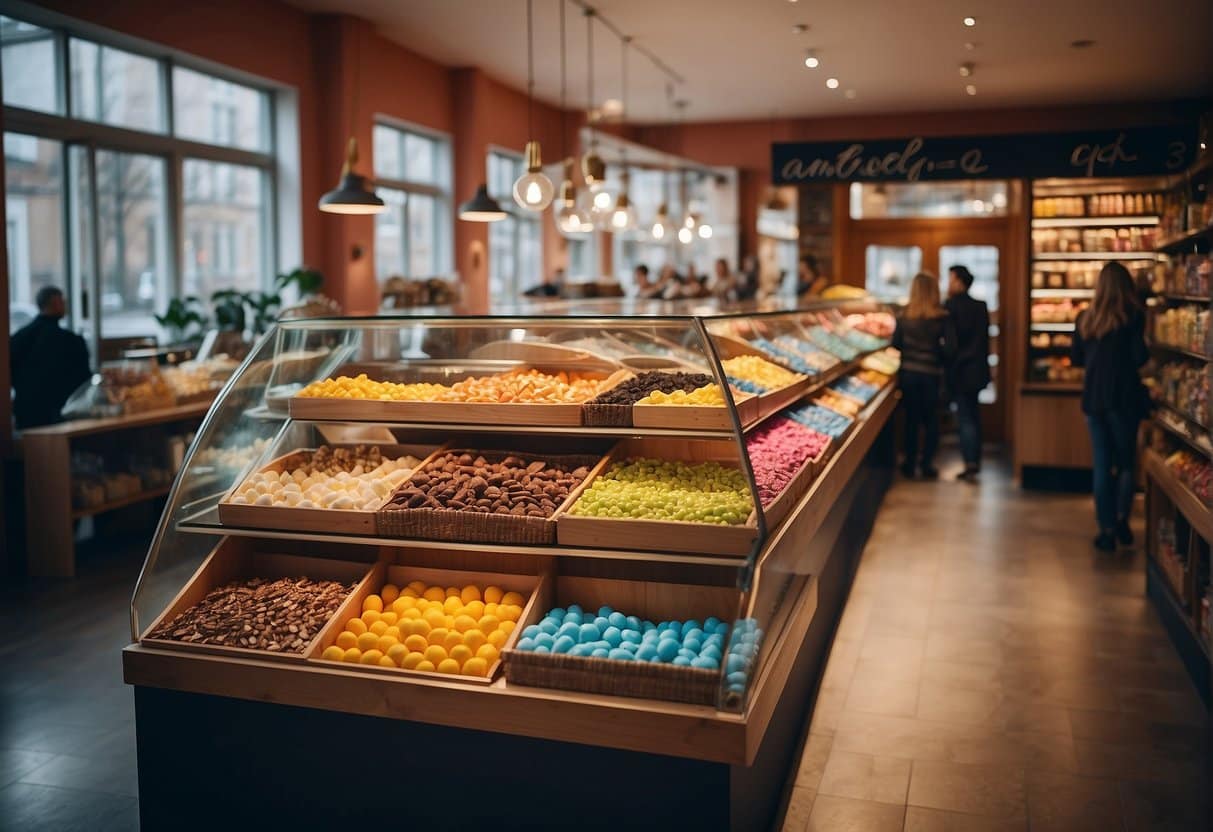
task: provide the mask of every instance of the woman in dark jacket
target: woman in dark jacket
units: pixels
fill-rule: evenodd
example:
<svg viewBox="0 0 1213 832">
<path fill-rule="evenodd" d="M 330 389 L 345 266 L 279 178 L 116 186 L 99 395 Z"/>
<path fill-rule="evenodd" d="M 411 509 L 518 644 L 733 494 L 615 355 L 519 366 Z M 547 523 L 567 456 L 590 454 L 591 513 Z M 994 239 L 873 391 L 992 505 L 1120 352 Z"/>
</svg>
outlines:
<svg viewBox="0 0 1213 832">
<path fill-rule="evenodd" d="M 920 272 L 912 281 L 909 302 L 902 314 L 898 316 L 892 344 L 902 352 L 899 379 L 905 410 L 905 458 L 901 469 L 906 478 L 913 478 L 917 466 L 925 478 L 938 478 L 933 462 L 939 439 L 938 407 L 941 383 L 945 369 L 951 363 L 956 347 L 955 328 L 946 310 L 941 307 L 938 280 L 932 275 Z M 918 434 L 921 427 L 924 434 L 921 459 L 918 455 Z"/>
<path fill-rule="evenodd" d="M 1127 269 L 1118 262 L 1108 262 L 1101 271 L 1091 307 L 1079 315 L 1071 351 L 1072 365 L 1085 368 L 1081 406 L 1087 419 L 1093 450 L 1093 487 L 1099 532 L 1093 543 L 1102 551 L 1114 550 L 1118 539 L 1123 545 L 1131 545 L 1133 538 L 1128 521 L 1133 496 L 1138 425 L 1149 409 L 1149 399 L 1138 373 L 1149 357 L 1144 338 L 1144 316 L 1138 303 L 1132 278 Z"/>
</svg>

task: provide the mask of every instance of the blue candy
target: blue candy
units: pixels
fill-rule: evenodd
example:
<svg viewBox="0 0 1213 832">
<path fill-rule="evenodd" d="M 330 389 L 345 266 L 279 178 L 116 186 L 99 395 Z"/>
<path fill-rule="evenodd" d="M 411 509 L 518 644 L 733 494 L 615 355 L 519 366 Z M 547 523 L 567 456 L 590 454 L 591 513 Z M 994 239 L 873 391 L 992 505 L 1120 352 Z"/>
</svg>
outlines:
<svg viewBox="0 0 1213 832">
<path fill-rule="evenodd" d="M 574 656 L 584 656 L 589 654 L 589 649 L 587 645 L 575 644 L 568 650 L 568 654 Z M 556 652 L 560 652 L 558 649 Z"/>
<path fill-rule="evenodd" d="M 619 612 L 612 612 L 608 617 L 608 621 L 610 625 L 620 630 L 624 629 L 628 626 L 628 622 L 626 616 Z"/>
<path fill-rule="evenodd" d="M 539 625 L 534 624 L 526 626 L 522 632 L 522 638 L 532 639 L 541 632 Z"/>
<path fill-rule="evenodd" d="M 555 640 L 551 634 L 546 633 L 542 633 L 535 638 L 536 649 L 541 648 L 549 649 L 554 645 Z"/>
<path fill-rule="evenodd" d="M 697 655 L 695 652 L 685 647 L 681 647 L 678 652 L 678 655 L 688 659 L 689 660 L 696 657 Z"/>
<path fill-rule="evenodd" d="M 715 629 L 716 634 L 723 636 L 727 635 L 729 631 L 729 624 L 725 622 L 720 622 Z"/>
<path fill-rule="evenodd" d="M 691 660 L 691 666 L 693 667 L 709 669 L 717 669 L 719 665 L 718 661 L 701 656 Z"/>
<path fill-rule="evenodd" d="M 611 647 L 618 647 L 622 641 L 622 634 L 619 628 L 615 626 L 609 626 L 602 635 L 603 639 L 611 645 Z"/>
<path fill-rule="evenodd" d="M 687 658 L 682 656 L 678 656 L 673 659 L 672 664 L 676 666 L 682 666 L 686 667 L 691 666 L 691 660 Z"/>
<path fill-rule="evenodd" d="M 636 659 L 642 661 L 648 661 L 653 657 L 657 655 L 657 648 L 651 643 L 647 643 L 642 645 L 636 652 Z"/>
<path fill-rule="evenodd" d="M 552 647 L 552 652 L 559 654 L 567 653 L 577 643 L 571 636 L 565 635 L 557 638 Z"/>
<path fill-rule="evenodd" d="M 621 634 L 623 642 L 640 643 L 642 636 L 641 632 L 635 629 L 630 628 L 622 630 Z"/>
<path fill-rule="evenodd" d="M 634 658 L 631 652 L 624 649 L 615 648 L 609 651 L 607 656 L 611 659 L 616 660 L 630 661 Z"/>
<path fill-rule="evenodd" d="M 711 658 L 719 662 L 722 657 L 721 651 L 715 645 L 707 645 L 701 649 L 700 654 L 701 656 Z"/>
<path fill-rule="evenodd" d="M 636 631 L 642 630 L 642 624 L 639 618 L 635 616 L 627 616 L 626 620 L 629 628 Z"/>
<path fill-rule="evenodd" d="M 564 616 L 563 620 L 565 624 L 579 625 L 582 621 L 582 615 L 579 613 L 570 612 Z"/>
<path fill-rule="evenodd" d="M 567 612 L 571 614 L 574 613 L 580 616 L 583 612 L 583 610 L 578 604 L 572 604 L 567 607 Z"/>
<path fill-rule="evenodd" d="M 533 650 L 536 645 L 533 639 L 529 637 L 522 637 L 517 644 L 517 649 L 525 651 Z"/>
<path fill-rule="evenodd" d="M 639 649 L 641 645 L 637 642 L 628 642 L 624 641 L 620 646 L 622 649 L 626 650 L 630 653 L 636 653 Z"/>
<path fill-rule="evenodd" d="M 566 622 L 560 626 L 555 634 L 554 634 L 556 638 L 567 636 L 574 638 L 576 640 L 578 632 L 578 625 L 573 623 Z"/>
<path fill-rule="evenodd" d="M 550 653 L 550 649 L 547 646 L 539 645 L 534 650 L 535 653 Z"/>
<path fill-rule="evenodd" d="M 692 619 L 682 623 L 682 632 L 684 636 L 689 635 L 692 630 L 699 630 L 702 632 L 701 624 L 696 620 Z"/>
<path fill-rule="evenodd" d="M 641 639 L 642 643 L 656 643 L 659 639 L 659 634 L 657 630 L 649 630 L 645 631 Z"/>
<path fill-rule="evenodd" d="M 747 681 L 747 674 L 743 672 L 733 672 L 728 674 L 727 681 L 730 685 L 741 685 L 743 688 Z"/>
<path fill-rule="evenodd" d="M 614 610 L 609 606 L 604 605 L 600 607 L 597 614 L 599 617 L 608 618 Z"/>
<path fill-rule="evenodd" d="M 697 653 L 701 650 L 702 644 L 698 638 L 689 638 L 683 641 L 683 646 L 687 649 Z"/>
<path fill-rule="evenodd" d="M 591 657 L 596 658 L 609 658 L 609 649 L 595 648 L 590 654 Z"/>
<path fill-rule="evenodd" d="M 553 609 L 548 613 L 548 617 L 558 621 L 562 620 L 566 614 L 566 609 L 557 607 Z"/>
<path fill-rule="evenodd" d="M 603 634 L 597 625 L 587 623 L 580 626 L 579 631 L 578 640 L 583 643 L 598 641 Z"/>
<path fill-rule="evenodd" d="M 546 618 L 538 625 L 543 634 L 554 635 L 560 626 L 553 620 L 549 618 Z"/>
<path fill-rule="evenodd" d="M 679 648 L 679 644 L 675 639 L 670 638 L 659 641 L 657 652 L 660 659 L 665 662 L 671 662 L 678 654 Z"/>
<path fill-rule="evenodd" d="M 744 670 L 747 664 L 744 657 L 734 653 L 730 653 L 726 660 L 726 669 L 729 674 L 740 672 Z"/>
<path fill-rule="evenodd" d="M 711 616 L 704 621 L 703 630 L 706 632 L 715 632 L 720 622 L 715 616 Z"/>
</svg>

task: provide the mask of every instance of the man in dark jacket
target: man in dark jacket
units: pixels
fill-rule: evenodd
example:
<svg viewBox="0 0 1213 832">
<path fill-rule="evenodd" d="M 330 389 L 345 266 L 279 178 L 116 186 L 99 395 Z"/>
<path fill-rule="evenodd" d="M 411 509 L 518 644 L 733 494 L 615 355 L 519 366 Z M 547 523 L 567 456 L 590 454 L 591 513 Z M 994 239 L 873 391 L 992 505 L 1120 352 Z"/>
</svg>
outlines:
<svg viewBox="0 0 1213 832">
<path fill-rule="evenodd" d="M 978 396 L 991 380 L 989 364 L 989 312 L 985 303 L 972 297 L 968 292 L 975 278 L 966 266 L 960 265 L 949 268 L 949 296 L 945 305 L 953 321 L 957 338 L 957 354 L 952 368 L 950 383 L 957 406 L 959 436 L 965 468 L 958 478 L 975 483 L 980 467 L 982 442 Z"/>
<path fill-rule="evenodd" d="M 87 347 L 82 337 L 61 327 L 59 323 L 67 312 L 63 292 L 55 287 L 44 287 L 36 294 L 39 316 L 12 336 L 10 346 L 11 385 L 15 393 L 13 409 L 18 430 L 61 422 L 61 409 L 69 397 L 91 374 Z"/>
</svg>

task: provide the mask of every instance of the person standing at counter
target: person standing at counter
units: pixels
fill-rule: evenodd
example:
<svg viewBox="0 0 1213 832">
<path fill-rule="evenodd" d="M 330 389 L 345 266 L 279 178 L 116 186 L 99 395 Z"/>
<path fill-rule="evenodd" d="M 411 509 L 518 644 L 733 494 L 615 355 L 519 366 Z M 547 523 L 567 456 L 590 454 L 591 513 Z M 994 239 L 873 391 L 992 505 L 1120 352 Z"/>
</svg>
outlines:
<svg viewBox="0 0 1213 832">
<path fill-rule="evenodd" d="M 904 461 L 901 469 L 906 478 L 913 478 L 917 469 L 928 479 L 938 478 L 938 472 L 933 463 L 939 440 L 939 414 L 940 386 L 945 369 L 952 363 L 956 349 L 955 328 L 948 313 L 940 304 L 939 282 L 935 276 L 920 272 L 912 281 L 908 306 L 897 319 L 892 345 L 902 352 L 899 382 L 905 407 Z M 919 453 L 919 430 L 924 434 L 921 457 Z"/>
<path fill-rule="evenodd" d="M 1114 551 L 1117 541 L 1126 546 L 1132 544 L 1133 536 L 1128 521 L 1133 497 L 1138 425 L 1149 409 L 1149 397 L 1137 371 L 1149 358 L 1144 338 L 1145 323 L 1131 275 L 1121 263 L 1112 261 L 1101 269 L 1092 305 L 1078 316 L 1071 354 L 1072 365 L 1084 368 L 1082 408 L 1087 420 L 1093 451 L 1093 488 L 1099 533 L 1094 540 L 1095 547 L 1102 551 Z"/>
<path fill-rule="evenodd" d="M 961 264 L 949 268 L 949 295 L 946 305 L 956 331 L 957 353 L 950 374 L 950 387 L 957 406 L 958 430 L 964 468 L 958 479 L 975 483 L 980 470 L 982 442 L 978 394 L 990 383 L 989 354 L 989 311 L 985 303 L 972 297 L 969 292 L 975 278 L 968 268 Z"/>
<path fill-rule="evenodd" d="M 796 294 L 802 296 L 819 297 L 833 282 L 830 277 L 820 274 L 817 260 L 812 254 L 806 254 L 801 257 L 798 266 L 798 276 Z"/>
<path fill-rule="evenodd" d="M 12 335 L 10 342 L 10 362 L 11 382 L 14 393 L 13 408 L 17 429 L 27 429 L 62 421 L 61 410 L 72 393 L 91 376 L 87 346 L 81 336 L 61 327 L 60 323 L 67 311 L 63 291 L 55 287 L 44 287 L 35 295 L 39 313 L 36 319 Z"/>
</svg>

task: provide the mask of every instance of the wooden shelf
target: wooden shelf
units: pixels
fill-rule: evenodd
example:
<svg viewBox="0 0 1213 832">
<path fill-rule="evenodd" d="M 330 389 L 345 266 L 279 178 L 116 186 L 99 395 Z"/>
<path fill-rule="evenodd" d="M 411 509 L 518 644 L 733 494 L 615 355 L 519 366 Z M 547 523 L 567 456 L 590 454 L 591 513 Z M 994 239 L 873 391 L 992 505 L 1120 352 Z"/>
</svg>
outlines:
<svg viewBox="0 0 1213 832">
<path fill-rule="evenodd" d="M 1197 437 L 1191 433 L 1189 423 L 1185 422 L 1171 422 L 1163 415 L 1156 413 L 1152 423 L 1162 428 L 1175 437 L 1186 443 L 1191 448 L 1201 454 L 1213 460 L 1213 444 L 1205 446 L 1200 443 Z M 1208 434 L 1202 434 L 1207 442 Z"/>
<path fill-rule="evenodd" d="M 71 420 L 53 425 L 25 430 L 21 434 L 22 439 L 33 437 L 65 436 L 72 438 L 91 434 L 144 427 L 178 421 L 188 421 L 204 418 L 212 403 L 208 401 L 126 415 L 110 417 Z"/>
<path fill-rule="evenodd" d="M 1207 296 L 1177 293 L 1164 293 L 1158 296 L 1168 301 L 1185 302 L 1193 302 L 1207 304 L 1211 303 L 1211 298 Z"/>
<path fill-rule="evenodd" d="M 1021 392 L 1034 393 L 1080 394 L 1083 386 L 1081 382 L 1025 382 L 1020 387 Z"/>
<path fill-rule="evenodd" d="M 1075 322 L 1030 322 L 1030 330 L 1052 332 L 1073 332 L 1076 326 Z"/>
<path fill-rule="evenodd" d="M 1206 505 L 1167 467 L 1162 457 L 1152 450 L 1148 450 L 1144 453 L 1145 471 L 1159 486 L 1176 507 L 1187 519 L 1197 533 L 1207 541 L 1213 542 L 1213 508 Z"/>
<path fill-rule="evenodd" d="M 1058 289 L 1038 288 L 1034 288 L 1029 291 L 1032 298 L 1070 298 L 1074 297 L 1085 298 L 1093 297 L 1095 289 L 1077 288 L 1062 288 Z"/>
<path fill-rule="evenodd" d="M 1182 249 L 1190 245 L 1194 246 L 1202 241 L 1207 242 L 1213 242 L 1213 224 L 1203 228 L 1191 231 L 1179 236 L 1170 238 L 1159 243 L 1156 248 L 1157 253 L 1177 253 Z"/>
<path fill-rule="evenodd" d="M 168 494 L 171 489 L 171 485 L 140 492 L 126 497 L 110 501 L 94 506 L 74 508 L 71 514 L 72 520 L 87 516 L 92 516 L 115 510 L 138 503 L 162 497 Z"/>
<path fill-rule="evenodd" d="M 1150 561 L 1147 568 L 1152 571 L 1151 579 L 1163 588 L 1158 594 L 1170 608 L 1172 612 L 1182 623 L 1187 634 L 1195 643 L 1207 661 L 1213 661 L 1213 653 L 1210 646 L 1198 631 L 1193 616 L 1187 611 L 1183 607 L 1175 596 L 1174 589 L 1157 563 Z"/>
<path fill-rule="evenodd" d="M 1210 434 L 1211 428 L 1194 419 L 1189 415 L 1181 411 L 1164 401 L 1154 401 L 1155 405 L 1160 409 L 1174 416 L 1183 424 L 1197 433 Z"/>
<path fill-rule="evenodd" d="M 1032 262 L 1069 261 L 1098 261 L 1146 259 L 1152 260 L 1157 259 L 1157 251 L 1134 251 L 1130 252 L 1080 252 L 1032 253 Z"/>
<path fill-rule="evenodd" d="M 1181 347 L 1160 342 L 1153 341 L 1148 345 L 1153 349 L 1162 350 L 1206 362 L 1213 361 L 1213 357 Z"/>
<path fill-rule="evenodd" d="M 1139 216 L 1118 216 L 1034 218 L 1031 223 L 1034 228 L 1108 227 L 1137 226 L 1154 226 L 1159 224 L 1159 216 L 1141 215 Z"/>
</svg>

